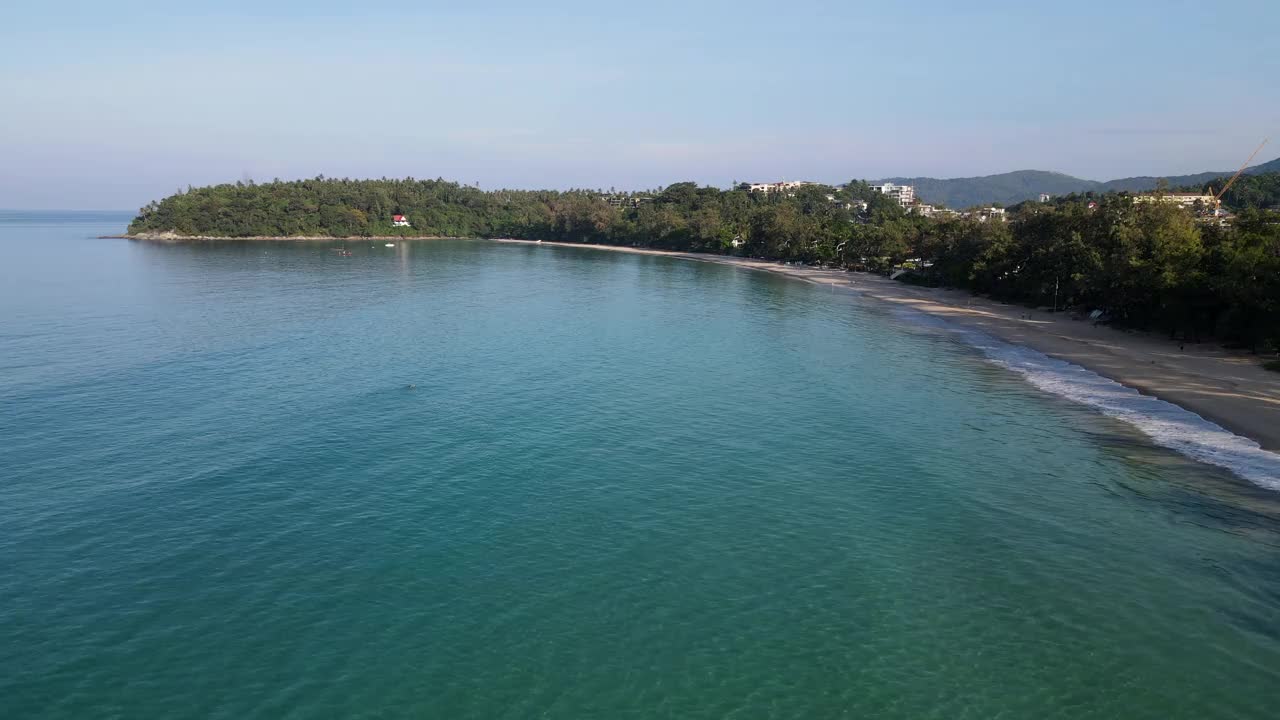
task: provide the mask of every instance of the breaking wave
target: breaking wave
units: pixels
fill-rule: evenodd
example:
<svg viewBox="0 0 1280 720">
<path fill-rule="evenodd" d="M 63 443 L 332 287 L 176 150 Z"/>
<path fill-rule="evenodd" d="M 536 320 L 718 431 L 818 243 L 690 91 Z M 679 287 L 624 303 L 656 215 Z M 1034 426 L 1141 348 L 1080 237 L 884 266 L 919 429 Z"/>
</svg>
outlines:
<svg viewBox="0 0 1280 720">
<path fill-rule="evenodd" d="M 1033 349 L 1003 341 L 983 332 L 959 326 L 936 317 L 911 311 L 913 321 L 947 330 L 978 349 L 992 362 L 1015 372 L 1039 389 L 1087 406 L 1134 426 L 1157 444 L 1174 450 L 1196 460 L 1224 468 L 1247 480 L 1267 489 L 1280 490 L 1280 455 L 1263 449 L 1254 441 L 1236 434 L 1182 407 L 1139 392 L 1078 365 L 1053 358 Z"/>
</svg>

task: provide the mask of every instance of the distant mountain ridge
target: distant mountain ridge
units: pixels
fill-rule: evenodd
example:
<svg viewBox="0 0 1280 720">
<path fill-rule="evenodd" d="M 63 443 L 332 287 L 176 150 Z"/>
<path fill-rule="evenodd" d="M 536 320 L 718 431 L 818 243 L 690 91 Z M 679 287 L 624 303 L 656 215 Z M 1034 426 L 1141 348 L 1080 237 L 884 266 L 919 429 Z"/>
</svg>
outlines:
<svg viewBox="0 0 1280 720">
<path fill-rule="evenodd" d="M 942 179 L 923 177 L 910 178 L 904 177 L 887 178 L 882 181 L 915 186 L 917 196 L 922 202 L 940 204 L 953 208 L 962 208 L 993 203 L 1009 205 L 1038 198 L 1041 192 L 1056 196 L 1073 193 L 1096 192 L 1142 192 L 1154 190 L 1163 178 L 1171 188 L 1187 186 L 1200 186 L 1217 178 L 1231 176 L 1236 171 L 1207 172 L 1178 176 L 1142 176 L 1103 181 L 1086 180 L 1061 173 L 1036 170 L 1022 170 L 1000 174 L 977 177 Z M 1245 172 L 1249 174 L 1280 172 L 1280 157 L 1271 161 L 1248 168 Z"/>
</svg>

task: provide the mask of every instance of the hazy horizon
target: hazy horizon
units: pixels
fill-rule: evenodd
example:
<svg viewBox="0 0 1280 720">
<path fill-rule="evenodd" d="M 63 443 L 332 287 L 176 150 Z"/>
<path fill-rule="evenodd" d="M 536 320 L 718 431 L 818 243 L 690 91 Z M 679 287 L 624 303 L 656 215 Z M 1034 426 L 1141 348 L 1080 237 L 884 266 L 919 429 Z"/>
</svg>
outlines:
<svg viewBox="0 0 1280 720">
<path fill-rule="evenodd" d="M 313 177 L 440 177 L 485 188 L 654 187 L 685 180 L 725 187 L 735 180 L 805 179 L 826 182 L 899 176 L 972 177 L 1026 169 L 1054 171 L 1093 180 L 1231 170 L 1280 125 L 1280 95 L 1267 91 L 1280 69 L 1280 57 L 1269 51 L 1280 8 L 1260 2 L 1107 4 L 1091 1 L 1062 7 L 993 2 L 978 10 L 927 0 L 906 13 L 892 7 L 759 2 L 650 3 L 643 12 L 576 1 L 535 7 L 499 1 L 478 9 L 433 3 L 375 2 L 364 5 L 227 2 L 215 8 L 173 7 L 155 2 L 48 3 L 0 12 L 0 207 L 19 209 L 132 209 L 191 185 Z M 1265 162 L 1279 151 L 1272 145 L 1253 162 Z"/>
</svg>

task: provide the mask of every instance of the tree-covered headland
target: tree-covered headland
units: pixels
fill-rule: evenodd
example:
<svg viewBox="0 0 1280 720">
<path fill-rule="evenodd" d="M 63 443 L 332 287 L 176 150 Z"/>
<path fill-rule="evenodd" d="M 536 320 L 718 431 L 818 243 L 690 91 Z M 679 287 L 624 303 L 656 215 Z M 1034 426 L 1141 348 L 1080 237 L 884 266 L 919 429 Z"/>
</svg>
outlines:
<svg viewBox="0 0 1280 720">
<path fill-rule="evenodd" d="M 142 209 L 129 228 L 131 234 L 168 232 L 196 236 L 416 236 L 497 237 L 630 246 L 757 257 L 879 271 L 909 265 L 913 282 L 961 288 L 1015 302 L 1103 312 L 1114 321 L 1133 327 L 1163 330 L 1192 339 L 1213 337 L 1258 350 L 1280 348 L 1280 214 L 1276 214 L 1280 174 L 1251 176 L 1223 199 L 1239 213 L 1231 224 L 1210 222 L 1172 204 L 1135 202 L 1125 194 L 1070 196 L 1047 203 L 1024 203 L 1009 209 L 1007 223 L 952 216 L 939 219 L 912 214 L 860 181 L 838 188 L 810 184 L 786 193 L 756 193 L 679 183 L 650 192 L 483 190 L 441 180 L 377 180 L 317 179 L 259 184 L 240 183 L 188 189 Z M 406 215 L 413 227 L 393 227 L 394 214 Z"/>
</svg>

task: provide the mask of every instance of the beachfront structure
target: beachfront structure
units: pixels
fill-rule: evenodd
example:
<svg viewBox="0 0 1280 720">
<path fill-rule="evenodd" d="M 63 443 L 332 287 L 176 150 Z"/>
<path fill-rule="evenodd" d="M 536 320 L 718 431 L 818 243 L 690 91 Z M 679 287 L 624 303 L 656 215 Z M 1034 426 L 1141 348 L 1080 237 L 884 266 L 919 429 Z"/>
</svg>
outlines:
<svg viewBox="0 0 1280 720">
<path fill-rule="evenodd" d="M 399 214 L 395 214 L 393 217 L 393 223 L 392 223 L 394 227 L 411 227 L 410 223 L 404 215 Z"/>
<path fill-rule="evenodd" d="M 895 200 L 904 208 L 911 206 L 915 202 L 914 186 L 908 185 L 898 185 L 888 182 L 869 185 L 872 189 Z"/>
<path fill-rule="evenodd" d="M 1134 203 L 1149 202 L 1174 203 L 1181 207 L 1191 209 L 1198 204 L 1205 208 L 1212 208 L 1217 204 L 1213 195 L 1198 193 L 1190 193 L 1170 192 L 1164 193 L 1141 194 L 1134 196 Z"/>
</svg>

